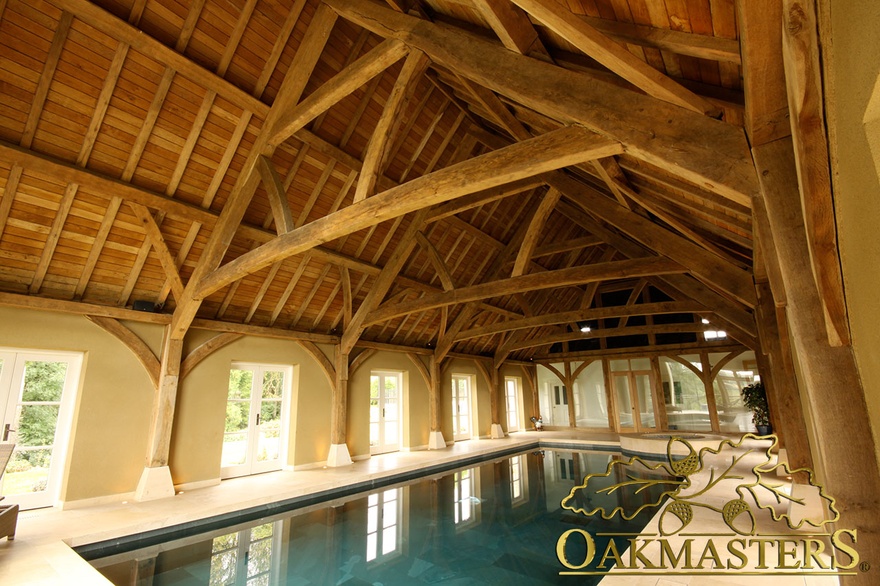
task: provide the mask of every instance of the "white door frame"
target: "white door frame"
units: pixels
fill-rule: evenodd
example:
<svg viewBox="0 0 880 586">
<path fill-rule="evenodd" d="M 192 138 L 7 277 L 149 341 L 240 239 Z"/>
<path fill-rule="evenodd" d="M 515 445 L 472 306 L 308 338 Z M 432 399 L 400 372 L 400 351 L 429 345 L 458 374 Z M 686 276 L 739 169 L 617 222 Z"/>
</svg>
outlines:
<svg viewBox="0 0 880 586">
<path fill-rule="evenodd" d="M 289 439 L 289 417 L 293 371 L 293 367 L 289 365 L 268 364 L 247 362 L 233 362 L 229 370 L 252 370 L 254 373 L 248 417 L 246 459 L 242 464 L 223 466 L 221 460 L 221 478 L 223 479 L 280 470 L 287 460 L 287 450 Z M 259 445 L 259 426 L 258 417 L 262 400 L 262 384 L 264 372 L 279 372 L 283 372 L 283 380 L 281 406 L 281 422 L 279 454 L 277 461 L 271 460 L 264 462 L 259 462 L 257 456 Z"/>
<path fill-rule="evenodd" d="M 374 410 L 370 409 L 370 426 L 377 425 L 377 442 L 374 446 L 371 440 L 370 451 L 371 455 L 399 451 L 402 441 L 404 407 L 403 403 L 404 393 L 403 388 L 404 380 L 403 373 L 398 371 L 374 370 L 371 374 L 371 383 L 374 376 L 379 378 L 378 392 L 379 391 L 377 411 L 375 413 L 378 419 L 373 421 Z M 386 405 L 387 399 L 383 382 L 387 378 L 397 379 L 397 420 L 387 418 Z M 387 429 L 386 423 L 396 423 L 396 430 L 397 442 L 387 443 L 386 433 Z"/>
<path fill-rule="evenodd" d="M 521 387 L 521 379 L 518 377 L 504 376 L 505 400 L 505 412 L 508 432 L 513 432 L 520 431 L 523 427 L 523 403 Z M 515 411 L 514 424 L 511 425 L 509 387 L 510 383 L 513 383 L 514 396 L 513 401 Z"/>
<path fill-rule="evenodd" d="M 475 401 L 474 382 L 475 376 L 468 374 L 456 374 L 451 374 L 452 406 L 453 441 L 461 441 L 471 439 L 475 434 L 475 412 L 474 405 Z M 461 403 L 459 395 L 460 387 L 456 382 L 457 380 L 462 381 L 466 381 L 466 387 L 467 397 L 464 404 L 469 411 L 464 415 L 467 419 L 467 430 L 459 434 L 462 415 L 459 407 Z"/>
<path fill-rule="evenodd" d="M 17 415 L 18 407 L 23 389 L 25 364 L 29 361 L 46 362 L 63 362 L 67 363 L 53 442 L 51 446 L 52 451 L 46 488 L 38 492 L 8 496 L 9 502 L 18 504 L 22 510 L 58 505 L 66 463 L 74 410 L 80 379 L 83 357 L 83 353 L 27 349 L 1 348 L 0 353 L 4 360 L 3 370 L 0 374 L 0 440 L 6 425 L 10 425 L 10 434 L 9 441 L 17 441 L 17 434 L 12 431 L 18 428 Z"/>
</svg>

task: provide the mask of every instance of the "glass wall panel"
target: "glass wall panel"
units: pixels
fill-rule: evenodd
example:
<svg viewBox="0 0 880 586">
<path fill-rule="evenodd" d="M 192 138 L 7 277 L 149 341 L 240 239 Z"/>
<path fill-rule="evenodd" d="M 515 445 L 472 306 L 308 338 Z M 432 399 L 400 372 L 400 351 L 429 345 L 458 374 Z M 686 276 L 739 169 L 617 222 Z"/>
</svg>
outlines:
<svg viewBox="0 0 880 586">
<path fill-rule="evenodd" d="M 595 427 L 605 429 L 609 428 L 608 410 L 602 365 L 602 361 L 596 360 L 588 365 L 579 375 L 574 383 L 574 388 L 576 419 L 576 426 L 581 427 Z"/>
<path fill-rule="evenodd" d="M 679 362 L 670 358 L 662 357 L 659 360 L 663 394 L 665 402 L 669 429 L 674 430 L 705 431 L 711 431 L 711 423 L 704 384 L 694 372 Z M 699 369 L 700 360 L 698 355 L 691 355 L 681 357 Z"/>
<path fill-rule="evenodd" d="M 740 391 L 744 387 L 754 382 L 758 374 L 754 351 L 747 351 L 733 358 L 723 365 L 713 382 L 713 387 L 719 419 L 719 429 L 723 432 L 734 433 L 755 432 L 756 428 L 752 422 L 752 413 L 744 406 Z M 723 353 L 713 353 L 708 356 L 711 363 L 714 367 L 728 355 Z"/>
</svg>

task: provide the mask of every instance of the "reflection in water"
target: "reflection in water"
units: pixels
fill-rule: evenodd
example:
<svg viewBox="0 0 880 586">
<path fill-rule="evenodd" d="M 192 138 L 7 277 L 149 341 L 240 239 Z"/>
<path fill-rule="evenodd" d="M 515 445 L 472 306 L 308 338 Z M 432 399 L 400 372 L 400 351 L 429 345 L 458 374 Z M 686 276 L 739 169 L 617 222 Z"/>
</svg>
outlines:
<svg viewBox="0 0 880 586">
<path fill-rule="evenodd" d="M 91 562 L 115 584 L 160 585 L 214 584 L 259 585 L 290 584 L 413 584 L 424 583 L 545 585 L 566 582 L 555 554 L 556 539 L 566 530 L 577 527 L 594 533 L 598 548 L 609 539 L 596 534 L 606 532 L 637 532 L 653 513 L 629 523 L 577 515 L 560 507 L 560 501 L 590 472 L 604 471 L 613 456 L 606 453 L 545 450 L 504 459 L 348 499 L 342 505 L 309 508 L 230 530 L 220 531 Z M 580 491 L 581 504 L 613 508 L 613 503 L 632 509 L 652 495 L 613 494 L 587 495 Z"/>
</svg>

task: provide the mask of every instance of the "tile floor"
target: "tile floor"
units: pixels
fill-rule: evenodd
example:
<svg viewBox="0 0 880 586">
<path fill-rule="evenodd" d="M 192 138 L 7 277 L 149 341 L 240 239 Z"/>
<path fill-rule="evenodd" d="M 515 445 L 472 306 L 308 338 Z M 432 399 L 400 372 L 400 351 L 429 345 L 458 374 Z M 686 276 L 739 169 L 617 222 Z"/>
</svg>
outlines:
<svg viewBox="0 0 880 586">
<path fill-rule="evenodd" d="M 219 485 L 185 492 L 172 498 L 140 503 L 134 502 L 110 504 L 71 510 L 47 509 L 24 512 L 20 515 L 16 539 L 12 541 L 0 540 L 0 585 L 26 584 L 39 585 L 74 584 L 78 586 L 110 584 L 70 548 L 232 512 L 242 509 L 437 465 L 532 444 L 536 440 L 586 445 L 618 445 L 617 434 L 546 431 L 540 434 L 524 432 L 499 440 L 474 440 L 459 443 L 439 451 L 400 452 L 373 457 L 344 468 L 278 472 L 225 481 Z M 603 586 L 677 586 L 681 584 L 717 586 L 734 584 L 788 586 L 826 586 L 839 583 L 836 578 L 803 576 L 711 578 L 703 576 L 671 576 L 617 577 L 609 576 L 602 582 Z M 710 519 L 697 523 L 696 517 L 692 530 L 718 529 L 719 519 Z M 656 529 L 657 517 L 645 530 Z"/>
</svg>

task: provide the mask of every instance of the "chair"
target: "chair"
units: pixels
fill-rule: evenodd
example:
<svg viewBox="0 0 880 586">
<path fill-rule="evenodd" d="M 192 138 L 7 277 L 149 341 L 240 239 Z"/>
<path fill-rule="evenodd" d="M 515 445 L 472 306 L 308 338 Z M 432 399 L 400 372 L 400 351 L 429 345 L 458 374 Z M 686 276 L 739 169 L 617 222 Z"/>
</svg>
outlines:
<svg viewBox="0 0 880 586">
<path fill-rule="evenodd" d="M 15 536 L 19 507 L 17 504 L 2 506 L 0 504 L 0 539 L 5 537 L 9 540 L 13 540 Z M 0 442 L 0 480 L 2 480 L 2 476 L 11 457 L 15 444 L 11 442 Z M 4 496 L 0 496 L 0 500 L 3 500 Z"/>
</svg>

